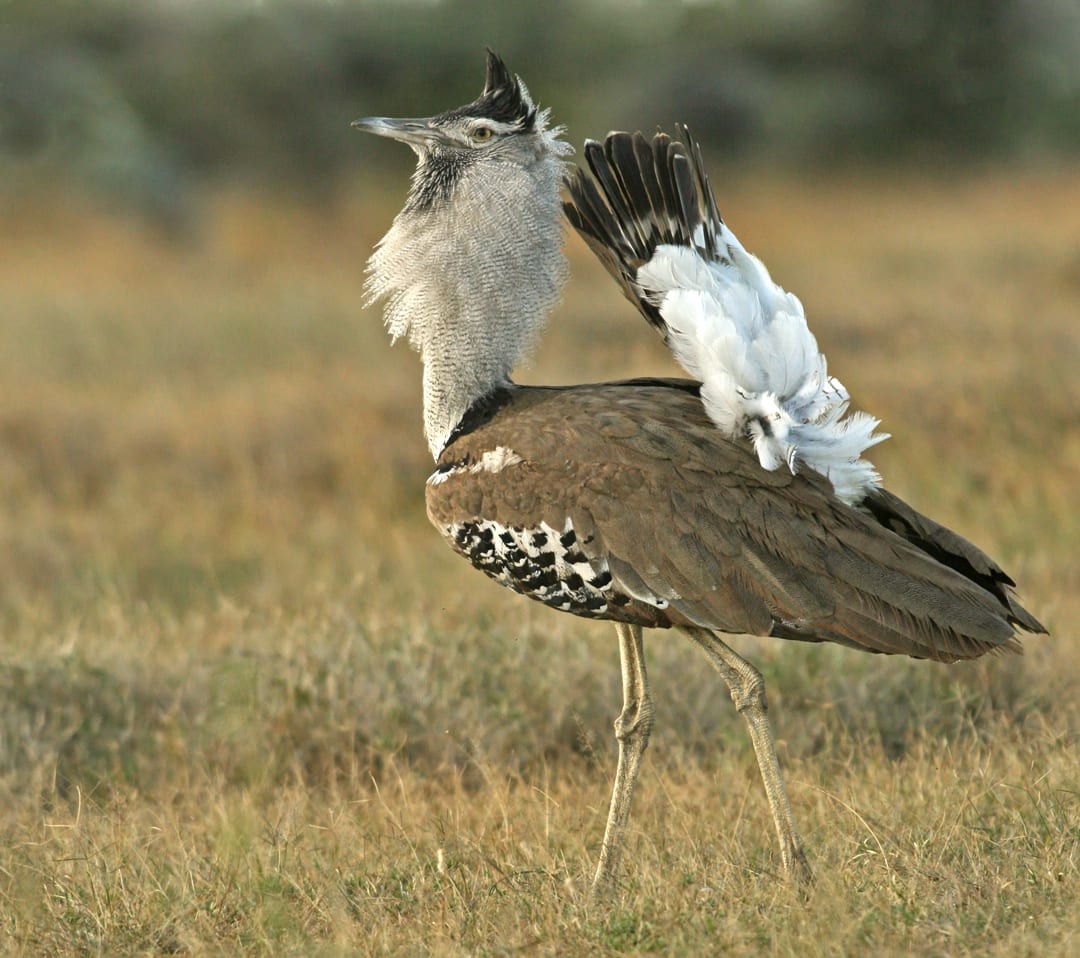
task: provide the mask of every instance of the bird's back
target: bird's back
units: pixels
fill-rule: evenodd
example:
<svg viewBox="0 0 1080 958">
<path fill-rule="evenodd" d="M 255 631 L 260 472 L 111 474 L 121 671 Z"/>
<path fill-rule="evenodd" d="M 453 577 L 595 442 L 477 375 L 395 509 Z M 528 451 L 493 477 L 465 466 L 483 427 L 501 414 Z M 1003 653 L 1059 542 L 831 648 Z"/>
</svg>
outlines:
<svg viewBox="0 0 1080 958">
<path fill-rule="evenodd" d="M 563 611 L 650 626 L 693 625 L 730 632 L 836 642 L 868 650 L 950 661 L 994 650 L 1019 651 L 1015 627 L 1041 632 L 1043 628 L 1011 598 L 1011 580 L 980 550 L 880 489 L 854 507 L 838 501 L 828 480 L 813 471 L 763 470 L 748 442 L 732 441 L 719 432 L 702 407 L 697 383 L 681 380 L 631 380 L 562 388 L 512 387 L 495 392 L 474 408 L 445 449 L 427 487 L 428 515 L 454 548 L 502 584 Z"/>
</svg>

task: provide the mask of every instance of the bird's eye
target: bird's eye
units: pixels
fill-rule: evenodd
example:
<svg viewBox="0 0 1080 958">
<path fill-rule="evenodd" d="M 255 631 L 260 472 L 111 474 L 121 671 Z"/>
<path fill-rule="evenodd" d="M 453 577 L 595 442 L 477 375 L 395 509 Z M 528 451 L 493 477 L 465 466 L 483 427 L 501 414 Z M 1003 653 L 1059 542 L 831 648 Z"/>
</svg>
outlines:
<svg viewBox="0 0 1080 958">
<path fill-rule="evenodd" d="M 478 126 L 471 132 L 475 140 L 482 141 L 487 141 L 492 137 L 493 133 L 492 129 L 486 126 Z"/>
</svg>

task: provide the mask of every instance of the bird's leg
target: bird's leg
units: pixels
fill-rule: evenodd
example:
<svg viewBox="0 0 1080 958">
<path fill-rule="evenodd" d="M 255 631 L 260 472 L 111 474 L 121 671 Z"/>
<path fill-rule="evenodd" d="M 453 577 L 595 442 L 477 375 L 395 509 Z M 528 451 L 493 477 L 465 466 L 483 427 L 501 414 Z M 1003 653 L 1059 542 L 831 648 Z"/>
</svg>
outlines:
<svg viewBox="0 0 1080 958">
<path fill-rule="evenodd" d="M 623 689 L 623 708 L 614 725 L 619 748 L 617 769 L 603 842 L 592 887 L 593 897 L 599 897 L 610 893 L 614 890 L 622 849 L 625 829 L 629 818 L 632 797 L 642 758 L 647 746 L 653 722 L 654 709 L 647 678 L 643 648 L 642 630 L 640 626 L 616 623 L 619 641 Z"/>
<path fill-rule="evenodd" d="M 698 628 L 685 628 L 686 633 L 701 648 L 727 684 L 737 709 L 746 719 L 778 836 L 784 869 L 788 877 L 808 883 L 812 880 L 812 874 L 798 837 L 782 777 L 767 714 L 767 704 L 763 677 L 757 668 L 738 654 L 709 630 Z"/>
</svg>

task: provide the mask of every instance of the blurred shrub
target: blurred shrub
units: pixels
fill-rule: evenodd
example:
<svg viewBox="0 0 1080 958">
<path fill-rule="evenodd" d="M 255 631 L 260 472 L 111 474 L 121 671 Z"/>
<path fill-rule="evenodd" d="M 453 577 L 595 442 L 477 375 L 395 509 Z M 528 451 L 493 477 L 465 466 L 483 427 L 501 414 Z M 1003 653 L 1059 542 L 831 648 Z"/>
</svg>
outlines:
<svg viewBox="0 0 1080 958">
<path fill-rule="evenodd" d="M 1080 145 L 1080 8 L 1071 0 L 917 0 L 901 5 L 885 0 L 737 0 L 685 3 L 556 0 L 542 5 L 510 5 L 497 0 L 324 2 L 298 0 L 166 3 L 0 0 L 0 189 L 44 180 L 109 197 L 167 219 L 181 214 L 192 185 L 208 178 L 267 180 L 318 194 L 340 173 L 389 155 L 350 133 L 347 122 L 361 113 L 429 113 L 474 97 L 480 85 L 483 45 L 495 47 L 569 127 L 575 143 L 617 126 L 650 128 L 683 120 L 727 151 L 784 162 L 856 162 L 933 155 L 952 160 L 995 156 L 1012 159 L 1071 153 Z"/>
</svg>

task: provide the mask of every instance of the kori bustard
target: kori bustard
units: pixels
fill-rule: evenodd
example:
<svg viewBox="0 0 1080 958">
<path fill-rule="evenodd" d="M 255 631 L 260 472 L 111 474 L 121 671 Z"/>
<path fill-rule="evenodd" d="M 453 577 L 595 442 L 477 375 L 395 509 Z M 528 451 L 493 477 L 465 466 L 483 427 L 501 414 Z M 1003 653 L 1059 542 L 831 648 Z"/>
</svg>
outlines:
<svg viewBox="0 0 1080 958">
<path fill-rule="evenodd" d="M 565 171 L 571 148 L 497 56 L 489 51 L 482 95 L 465 106 L 423 119 L 364 118 L 354 127 L 407 143 L 419 157 L 407 202 L 369 260 L 368 301 L 383 300 L 390 335 L 407 338 L 423 359 L 424 430 L 437 466 L 426 486 L 428 516 L 453 549 L 497 582 L 553 608 L 616 624 L 623 677 L 623 708 L 615 723 L 619 761 L 593 888 L 600 893 L 614 886 L 634 785 L 654 720 L 641 629 L 678 627 L 702 650 L 723 678 L 749 727 L 788 876 L 810 878 L 775 755 L 761 673 L 717 636 L 716 632 L 773 636 L 946 661 L 1020 649 L 1016 631 L 1046 631 L 1012 596 L 1013 581 L 982 551 L 886 491 L 862 453 L 880 438 L 873 417 L 848 411 L 848 393 L 827 370 L 798 300 L 773 283 L 762 263 L 746 252 L 719 215 L 697 148 L 684 130 L 683 142 L 618 133 L 584 147 L 590 173 Z M 564 212 L 694 379 L 640 379 L 556 388 L 518 386 L 509 376 L 538 333 L 567 276 L 561 245 L 564 184 L 570 193 Z"/>
</svg>

